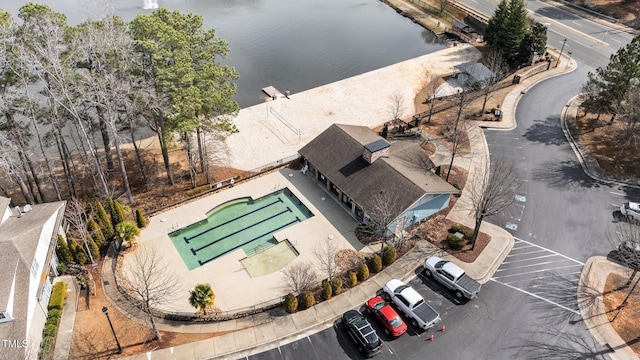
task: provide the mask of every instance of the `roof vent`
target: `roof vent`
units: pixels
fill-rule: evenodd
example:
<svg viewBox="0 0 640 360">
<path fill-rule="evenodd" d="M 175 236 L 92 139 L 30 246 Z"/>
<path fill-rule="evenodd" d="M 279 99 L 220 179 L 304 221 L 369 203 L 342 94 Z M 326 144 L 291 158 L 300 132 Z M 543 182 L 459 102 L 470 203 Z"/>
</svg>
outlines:
<svg viewBox="0 0 640 360">
<path fill-rule="evenodd" d="M 21 209 L 19 206 L 15 206 L 15 209 L 18 213 L 18 218 L 20 218 L 22 214 Z"/>
<path fill-rule="evenodd" d="M 13 321 L 14 319 L 8 311 L 0 311 L 0 323 L 3 323 Z"/>
<path fill-rule="evenodd" d="M 23 213 L 27 213 L 31 211 L 32 210 L 32 206 L 30 204 L 26 204 L 23 209 L 22 211 Z"/>
</svg>

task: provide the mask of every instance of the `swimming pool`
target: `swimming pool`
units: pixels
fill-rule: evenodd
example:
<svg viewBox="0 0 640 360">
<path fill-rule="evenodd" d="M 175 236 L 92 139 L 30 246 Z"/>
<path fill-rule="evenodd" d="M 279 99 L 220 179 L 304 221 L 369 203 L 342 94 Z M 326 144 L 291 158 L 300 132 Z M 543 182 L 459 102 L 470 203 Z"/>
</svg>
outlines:
<svg viewBox="0 0 640 360">
<path fill-rule="evenodd" d="M 192 270 L 230 252 L 241 248 L 248 254 L 259 248 L 278 243 L 273 234 L 313 216 L 313 213 L 287 188 L 278 191 L 254 200 L 249 197 L 235 199 L 222 204 L 208 212 L 206 219 L 170 233 L 170 237 L 188 268 Z"/>
</svg>

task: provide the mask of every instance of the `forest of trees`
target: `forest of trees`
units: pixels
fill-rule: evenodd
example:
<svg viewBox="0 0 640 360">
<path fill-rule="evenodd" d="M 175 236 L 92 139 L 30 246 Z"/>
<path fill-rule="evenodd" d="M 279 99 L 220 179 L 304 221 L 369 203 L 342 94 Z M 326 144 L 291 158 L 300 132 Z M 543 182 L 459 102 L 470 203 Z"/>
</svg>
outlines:
<svg viewBox="0 0 640 360">
<path fill-rule="evenodd" d="M 74 26 L 68 26 L 65 16 L 43 5 L 27 4 L 20 8 L 17 20 L 0 9 L 0 195 L 12 198 L 15 203 L 38 203 L 65 199 L 123 197 L 131 205 L 134 201 L 129 179 L 134 173 L 144 186 L 151 181 L 149 174 L 160 174 L 169 187 L 175 184 L 170 153 L 176 142 L 185 149 L 191 186 L 196 187 L 198 173 L 209 181 L 209 167 L 218 156 L 206 150 L 237 130 L 231 121 L 240 108 L 233 98 L 237 89 L 233 81 L 239 77 L 234 68 L 220 64 L 219 59 L 229 54 L 228 44 L 215 36 L 215 31 L 203 29 L 201 16 L 160 9 L 149 15 L 139 15 L 128 24 L 118 17 L 106 16 Z M 149 129 L 156 134 L 162 156 L 162 165 L 144 161 L 143 150 L 136 144 L 140 132 Z M 133 145 L 133 150 L 125 150 L 124 143 Z M 126 151 L 130 152 L 131 161 L 126 161 Z"/>
</svg>

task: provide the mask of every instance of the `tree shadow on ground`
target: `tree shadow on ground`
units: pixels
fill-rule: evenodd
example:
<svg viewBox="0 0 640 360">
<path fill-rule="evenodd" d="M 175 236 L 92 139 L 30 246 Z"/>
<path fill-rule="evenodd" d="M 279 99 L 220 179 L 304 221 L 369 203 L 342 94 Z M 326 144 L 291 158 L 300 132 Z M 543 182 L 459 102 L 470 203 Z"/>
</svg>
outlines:
<svg viewBox="0 0 640 360">
<path fill-rule="evenodd" d="M 605 183 L 593 179 L 586 175 L 578 162 L 569 160 L 558 162 L 547 162 L 532 170 L 531 174 L 533 179 L 545 183 L 553 188 L 560 189 L 591 188 L 597 188 L 601 186 L 610 186 Z"/>
<path fill-rule="evenodd" d="M 523 135 L 524 138 L 530 141 L 548 145 L 562 145 L 568 143 L 560 124 L 560 118 L 556 116 L 540 120 L 534 120 L 534 124 L 527 129 Z"/>
<path fill-rule="evenodd" d="M 583 336 L 566 332 L 561 329 L 546 328 L 542 337 L 540 332 L 527 332 L 518 345 L 510 348 L 517 352 L 517 358 L 531 359 L 562 360 L 605 359 L 608 359 L 607 354 L 611 353 L 610 349 L 597 343 L 597 341 L 590 336 Z"/>
</svg>

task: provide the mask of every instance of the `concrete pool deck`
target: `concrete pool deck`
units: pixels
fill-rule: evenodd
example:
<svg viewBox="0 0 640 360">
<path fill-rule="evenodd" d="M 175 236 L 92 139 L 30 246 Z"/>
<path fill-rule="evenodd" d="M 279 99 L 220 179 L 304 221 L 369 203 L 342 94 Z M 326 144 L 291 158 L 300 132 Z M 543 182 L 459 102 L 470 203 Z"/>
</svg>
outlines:
<svg viewBox="0 0 640 360">
<path fill-rule="evenodd" d="M 254 306 L 277 299 L 287 294 L 284 290 L 272 284 L 283 284 L 282 276 L 279 271 L 259 277 L 251 277 L 249 273 L 242 265 L 241 260 L 247 257 L 243 250 L 239 249 L 222 256 L 195 269 L 189 270 L 168 234 L 173 231 L 204 219 L 207 212 L 219 205 L 233 199 L 250 196 L 256 199 L 286 187 L 313 212 L 314 216 L 275 233 L 274 237 L 279 241 L 288 240 L 300 255 L 294 261 L 312 262 L 315 270 L 321 268 L 313 252 L 317 244 L 321 244 L 327 239 L 338 244 L 339 248 L 368 252 L 374 251 L 359 242 L 354 233 L 356 222 L 339 204 L 335 198 L 324 191 L 310 176 L 291 169 L 283 169 L 250 181 L 237 184 L 233 187 L 152 217 L 138 240 L 140 248 L 149 247 L 162 255 L 163 260 L 180 279 L 178 294 L 184 294 L 162 308 L 163 311 L 192 313 L 196 310 L 187 302 L 189 289 L 200 283 L 210 283 L 216 296 L 215 303 L 223 312 Z M 133 258 L 125 255 L 124 262 L 124 269 Z M 327 276 L 318 271 L 318 281 Z"/>
</svg>

